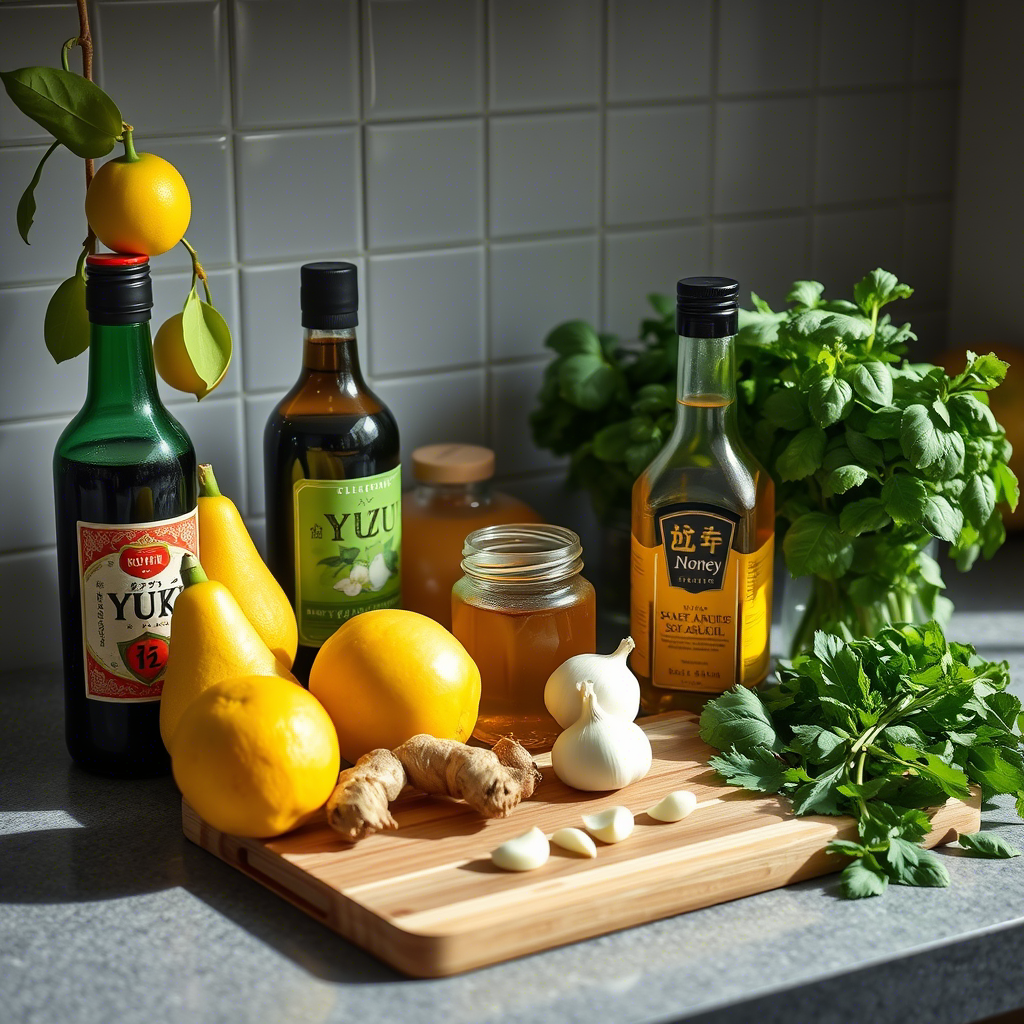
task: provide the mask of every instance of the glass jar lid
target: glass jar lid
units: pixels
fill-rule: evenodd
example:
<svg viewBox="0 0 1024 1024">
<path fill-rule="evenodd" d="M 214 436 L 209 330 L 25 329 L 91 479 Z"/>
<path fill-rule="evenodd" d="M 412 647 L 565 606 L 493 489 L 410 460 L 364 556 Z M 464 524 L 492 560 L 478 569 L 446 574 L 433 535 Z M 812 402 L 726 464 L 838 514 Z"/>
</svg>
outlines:
<svg viewBox="0 0 1024 1024">
<path fill-rule="evenodd" d="M 476 581 L 493 585 L 524 587 L 557 583 L 577 575 L 583 569 L 582 548 L 579 536 L 568 528 L 544 524 L 502 524 L 482 528 L 473 532 L 466 538 L 463 554 L 462 569 L 466 576 Z"/>
</svg>

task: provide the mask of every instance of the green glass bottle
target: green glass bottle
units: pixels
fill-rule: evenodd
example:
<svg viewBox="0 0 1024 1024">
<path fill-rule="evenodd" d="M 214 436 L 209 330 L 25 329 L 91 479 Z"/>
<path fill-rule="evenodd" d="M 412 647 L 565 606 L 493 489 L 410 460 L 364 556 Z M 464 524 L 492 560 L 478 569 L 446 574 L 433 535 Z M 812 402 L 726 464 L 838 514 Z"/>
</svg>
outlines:
<svg viewBox="0 0 1024 1024">
<path fill-rule="evenodd" d="M 162 774 L 170 767 L 159 733 L 159 703 L 174 601 L 181 588 L 180 562 L 184 552 L 198 553 L 196 454 L 187 433 L 162 404 L 157 389 L 149 324 L 153 296 L 146 256 L 90 255 L 86 262 L 86 302 L 91 326 L 88 389 L 83 407 L 60 436 L 54 456 L 55 506 L 65 692 L 66 745 L 73 759 L 84 769 L 108 775 L 135 776 Z"/>
</svg>

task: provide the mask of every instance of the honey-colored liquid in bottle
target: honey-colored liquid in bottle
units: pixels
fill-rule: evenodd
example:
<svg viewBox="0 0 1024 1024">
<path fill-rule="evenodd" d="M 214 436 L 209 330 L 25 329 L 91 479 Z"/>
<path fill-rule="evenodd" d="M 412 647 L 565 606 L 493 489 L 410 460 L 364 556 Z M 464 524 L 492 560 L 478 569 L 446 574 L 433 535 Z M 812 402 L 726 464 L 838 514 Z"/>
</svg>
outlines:
<svg viewBox="0 0 1024 1024">
<path fill-rule="evenodd" d="M 698 710 L 708 698 L 739 684 L 754 686 L 765 678 L 769 669 L 774 539 L 774 487 L 771 478 L 746 447 L 739 434 L 735 404 L 736 282 L 723 278 L 687 278 L 678 284 L 680 340 L 676 424 L 668 443 L 634 484 L 632 503 L 631 573 L 631 631 L 637 645 L 630 664 L 640 681 L 642 707 L 650 713 L 676 709 Z"/>
<path fill-rule="evenodd" d="M 401 502 L 399 435 L 394 416 L 367 385 L 360 370 L 355 329 L 358 301 L 355 265 L 327 262 L 302 266 L 303 367 L 299 379 L 271 413 L 264 432 L 264 453 L 268 566 L 292 602 L 298 623 L 299 643 L 293 671 L 304 684 L 318 649 L 346 620 L 363 611 L 400 606 Z"/>
</svg>

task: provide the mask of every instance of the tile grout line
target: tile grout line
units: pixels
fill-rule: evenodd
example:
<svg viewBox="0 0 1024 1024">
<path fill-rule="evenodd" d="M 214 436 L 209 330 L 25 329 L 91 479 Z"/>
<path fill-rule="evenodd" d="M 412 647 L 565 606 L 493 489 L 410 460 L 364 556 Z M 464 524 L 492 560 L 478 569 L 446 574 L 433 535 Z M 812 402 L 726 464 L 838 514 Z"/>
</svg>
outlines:
<svg viewBox="0 0 1024 1024">
<path fill-rule="evenodd" d="M 608 139 L 608 119 L 607 114 L 610 49 L 609 40 L 611 28 L 611 5 L 614 0 L 604 0 L 600 7 L 599 18 L 599 39 L 598 146 L 597 277 L 598 322 L 602 331 L 608 331 L 609 316 L 606 305 L 607 289 L 607 235 Z"/>
<path fill-rule="evenodd" d="M 482 164 L 483 267 L 484 271 L 483 294 L 481 298 L 483 305 L 483 338 L 484 368 L 482 376 L 483 426 L 484 444 L 494 450 L 497 432 L 493 376 L 491 372 L 493 349 L 493 336 L 492 281 L 493 265 L 491 255 L 491 197 L 490 176 L 491 154 L 491 111 L 490 107 L 491 67 L 490 39 L 491 25 L 491 6 L 489 0 L 477 0 L 480 14 L 480 46 L 479 63 L 481 79 L 483 122 L 482 143 L 483 147 Z"/>
<path fill-rule="evenodd" d="M 717 169 L 718 111 L 720 9 L 719 0 L 713 0 L 710 10 L 709 85 L 711 96 L 709 107 L 708 172 L 706 210 L 707 238 L 705 244 L 705 252 L 709 274 L 715 268 L 717 256 L 715 238 L 715 227 L 718 222 L 715 215 L 715 185 Z"/>
<path fill-rule="evenodd" d="M 817 154 L 818 134 L 818 112 L 817 91 L 820 85 L 822 48 L 824 44 L 823 27 L 823 0 L 819 0 L 814 9 L 812 59 L 812 91 L 816 97 L 811 100 L 808 163 L 807 172 L 807 201 L 805 211 L 805 256 L 807 273 L 811 279 L 815 276 L 817 236 L 817 224 L 815 214 L 815 194 L 818 166 Z"/>
</svg>

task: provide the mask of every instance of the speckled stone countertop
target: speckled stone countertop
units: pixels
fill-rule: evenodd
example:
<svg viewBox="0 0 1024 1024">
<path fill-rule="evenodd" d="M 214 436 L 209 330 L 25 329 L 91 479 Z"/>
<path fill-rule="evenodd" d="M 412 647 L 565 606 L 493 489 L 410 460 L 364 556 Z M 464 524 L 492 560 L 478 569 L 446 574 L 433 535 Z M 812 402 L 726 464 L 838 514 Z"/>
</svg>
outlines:
<svg viewBox="0 0 1024 1024">
<path fill-rule="evenodd" d="M 449 979 L 417 982 L 402 977 L 182 837 L 178 796 L 170 779 L 126 783 L 91 777 L 72 766 L 64 749 L 59 671 L 0 675 L 0 1021 L 122 1024 L 176 1022 L 438 1022 L 637 1022 L 687 1020 L 704 1022 L 960 1024 L 1024 1005 L 1024 857 L 1002 863 L 969 858 L 950 848 L 941 854 L 953 881 L 947 890 L 892 888 L 880 899 L 849 902 L 838 899 L 835 877 L 820 879 L 565 947 Z M 965 577 L 947 573 L 959 608 L 949 635 L 976 644 L 988 657 L 1009 658 L 1018 694 L 1024 691 L 1024 545 L 1016 543 Z M 983 814 L 983 826 L 1022 846 L 1024 829 L 1007 802 Z"/>
</svg>

